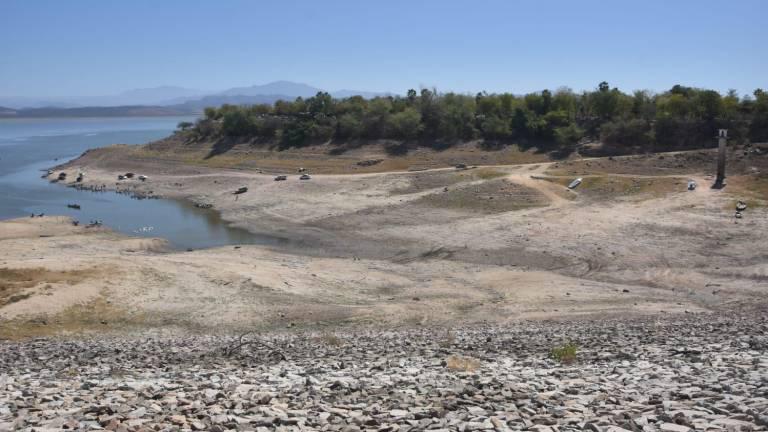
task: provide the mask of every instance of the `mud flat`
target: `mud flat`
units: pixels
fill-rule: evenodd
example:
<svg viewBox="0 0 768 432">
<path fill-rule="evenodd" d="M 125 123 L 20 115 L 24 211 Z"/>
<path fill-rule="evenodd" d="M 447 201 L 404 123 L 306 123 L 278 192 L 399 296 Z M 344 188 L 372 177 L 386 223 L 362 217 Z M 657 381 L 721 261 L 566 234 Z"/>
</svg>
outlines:
<svg viewBox="0 0 768 432">
<path fill-rule="evenodd" d="M 578 160 L 459 169 L 446 167 L 414 172 L 343 174 L 313 174 L 304 182 L 292 173 L 285 182 L 257 170 L 234 170 L 134 157 L 135 147 L 119 146 L 90 152 L 60 168 L 70 173 L 85 171 L 84 186 L 100 185 L 124 191 L 186 199 L 218 210 L 226 221 L 250 231 L 286 239 L 285 243 L 270 245 L 237 245 L 186 252 L 164 250 L 162 240 L 128 238 L 105 230 L 71 226 L 66 218 L 26 218 L 0 223 L 0 269 L 16 278 L 39 272 L 38 279 L 11 283 L 0 311 L 5 337 L 70 332 L 162 328 L 199 330 L 253 328 L 324 328 L 336 326 L 384 326 L 516 321 L 521 319 L 596 316 L 635 316 L 720 310 L 742 304 L 761 304 L 768 288 L 768 262 L 763 244 L 768 244 L 768 217 L 765 174 L 768 158 L 756 155 L 739 161 L 728 180 L 732 182 L 724 191 L 706 188 L 710 174 L 700 151 L 663 156 L 687 167 L 680 175 L 664 166 L 645 175 L 632 174 L 633 166 L 651 167 L 654 156 Z M 749 205 L 742 219 L 733 218 L 736 199 L 746 199 Z M 564 187 L 576 172 L 585 179 L 575 191 Z M 129 171 L 149 178 L 117 181 L 116 174 Z M 687 180 L 695 179 L 702 187 L 687 192 Z M 80 272 L 79 280 L 58 272 Z M 245 185 L 247 193 L 232 194 Z"/>
</svg>

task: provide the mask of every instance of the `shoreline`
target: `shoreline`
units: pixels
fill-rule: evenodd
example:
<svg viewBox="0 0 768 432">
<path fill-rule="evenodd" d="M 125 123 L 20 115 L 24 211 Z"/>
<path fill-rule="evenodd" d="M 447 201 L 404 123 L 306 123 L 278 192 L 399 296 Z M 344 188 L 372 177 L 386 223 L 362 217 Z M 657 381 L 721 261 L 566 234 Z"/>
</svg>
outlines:
<svg viewBox="0 0 768 432">
<path fill-rule="evenodd" d="M 128 191 L 209 204 L 234 226 L 297 240 L 293 245 L 242 245 L 160 253 L 151 241 L 104 233 L 67 233 L 53 226 L 49 238 L 33 234 L 47 217 L 18 221 L 32 233 L 17 240 L 0 238 L 2 268 L 48 268 L 47 279 L 60 278 L 58 271 L 100 269 L 82 280 L 55 284 L 44 279 L 22 291 L 31 297 L 0 308 L 0 316 L 12 313 L 17 326 L 31 335 L 162 328 L 204 332 L 245 328 L 299 330 L 303 329 L 442 326 L 591 317 L 598 319 L 619 315 L 636 317 L 724 311 L 739 304 L 762 304 L 767 285 L 761 278 L 768 268 L 744 239 L 768 236 L 767 208 L 756 204 L 737 222 L 728 207 L 750 186 L 738 186 L 751 176 L 732 170 L 730 190 L 684 189 L 690 177 L 704 185 L 708 178 L 701 151 L 664 156 L 672 164 L 689 164 L 676 172 L 653 167 L 659 160 L 653 157 L 606 159 L 406 172 L 349 175 L 313 174 L 311 180 L 274 181 L 271 175 L 130 157 L 139 147 L 118 146 L 88 153 L 61 166 L 71 175 L 81 168 L 86 174 L 83 185 L 104 184 Z M 48 325 L 34 324 L 37 318 L 17 312 L 41 300 L 47 283 L 55 296 L 65 292 L 73 301 L 47 313 Z M 116 174 L 129 171 L 149 177 L 146 181 L 116 181 Z M 564 187 L 574 175 L 585 179 L 574 192 Z M 232 191 L 247 185 L 248 192 L 234 196 Z M 763 158 L 744 164 L 747 170 Z"/>
</svg>

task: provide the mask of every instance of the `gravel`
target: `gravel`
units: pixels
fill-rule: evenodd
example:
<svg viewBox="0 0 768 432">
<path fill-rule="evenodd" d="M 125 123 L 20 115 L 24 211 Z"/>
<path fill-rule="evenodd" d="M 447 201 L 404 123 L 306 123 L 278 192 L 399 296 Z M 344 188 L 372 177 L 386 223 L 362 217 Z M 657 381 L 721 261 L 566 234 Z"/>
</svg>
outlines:
<svg viewBox="0 0 768 432">
<path fill-rule="evenodd" d="M 305 333 L 271 334 L 244 337 L 211 335 L 174 337 L 154 335 L 37 339 L 19 342 L 0 341 L 0 430 L 42 431 L 63 430 L 160 431 L 418 431 L 528 430 L 542 432 L 576 430 L 599 432 L 643 431 L 758 431 L 768 429 L 768 316 L 763 311 L 739 314 L 701 314 L 611 321 L 527 322 L 471 327 L 343 331 L 333 335 Z M 578 346 L 577 360 L 567 365 L 549 357 L 551 349 L 570 342 Z"/>
</svg>

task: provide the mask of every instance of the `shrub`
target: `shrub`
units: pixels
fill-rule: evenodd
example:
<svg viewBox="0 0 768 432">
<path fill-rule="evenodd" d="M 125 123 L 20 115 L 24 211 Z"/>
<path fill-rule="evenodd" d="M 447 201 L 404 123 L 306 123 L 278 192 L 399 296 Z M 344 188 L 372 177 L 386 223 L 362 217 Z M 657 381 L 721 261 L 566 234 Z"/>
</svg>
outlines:
<svg viewBox="0 0 768 432">
<path fill-rule="evenodd" d="M 552 348 L 550 352 L 550 357 L 555 360 L 561 363 L 566 364 L 570 364 L 576 361 L 577 355 L 577 345 L 571 342 L 564 344 L 564 345 Z"/>
<path fill-rule="evenodd" d="M 445 367 L 451 370 L 457 371 L 470 372 L 477 370 L 481 365 L 480 361 L 471 357 L 467 357 L 452 355 L 447 358 Z"/>
</svg>

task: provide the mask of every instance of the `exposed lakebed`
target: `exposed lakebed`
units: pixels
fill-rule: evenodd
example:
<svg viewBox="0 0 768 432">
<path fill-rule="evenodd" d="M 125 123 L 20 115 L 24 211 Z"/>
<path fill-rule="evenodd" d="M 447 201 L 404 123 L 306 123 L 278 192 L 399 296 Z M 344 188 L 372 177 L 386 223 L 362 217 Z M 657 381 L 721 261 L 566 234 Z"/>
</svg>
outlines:
<svg viewBox="0 0 768 432">
<path fill-rule="evenodd" d="M 0 120 L 0 220 L 39 214 L 70 216 L 84 224 L 97 219 L 113 230 L 132 236 L 165 238 L 173 247 L 181 249 L 196 249 L 236 244 L 279 244 L 285 241 L 281 238 L 254 234 L 227 224 L 215 210 L 197 208 L 186 200 L 154 199 L 137 200 L 130 196 L 110 191 L 98 192 L 84 191 L 51 183 L 40 176 L 49 168 L 75 157 L 86 150 L 117 143 L 138 144 L 161 138 L 171 133 L 177 123 L 188 118 L 166 117 L 161 118 L 109 119 L 68 119 Z M 70 208 L 67 204 L 78 204 L 80 209 Z"/>
</svg>

